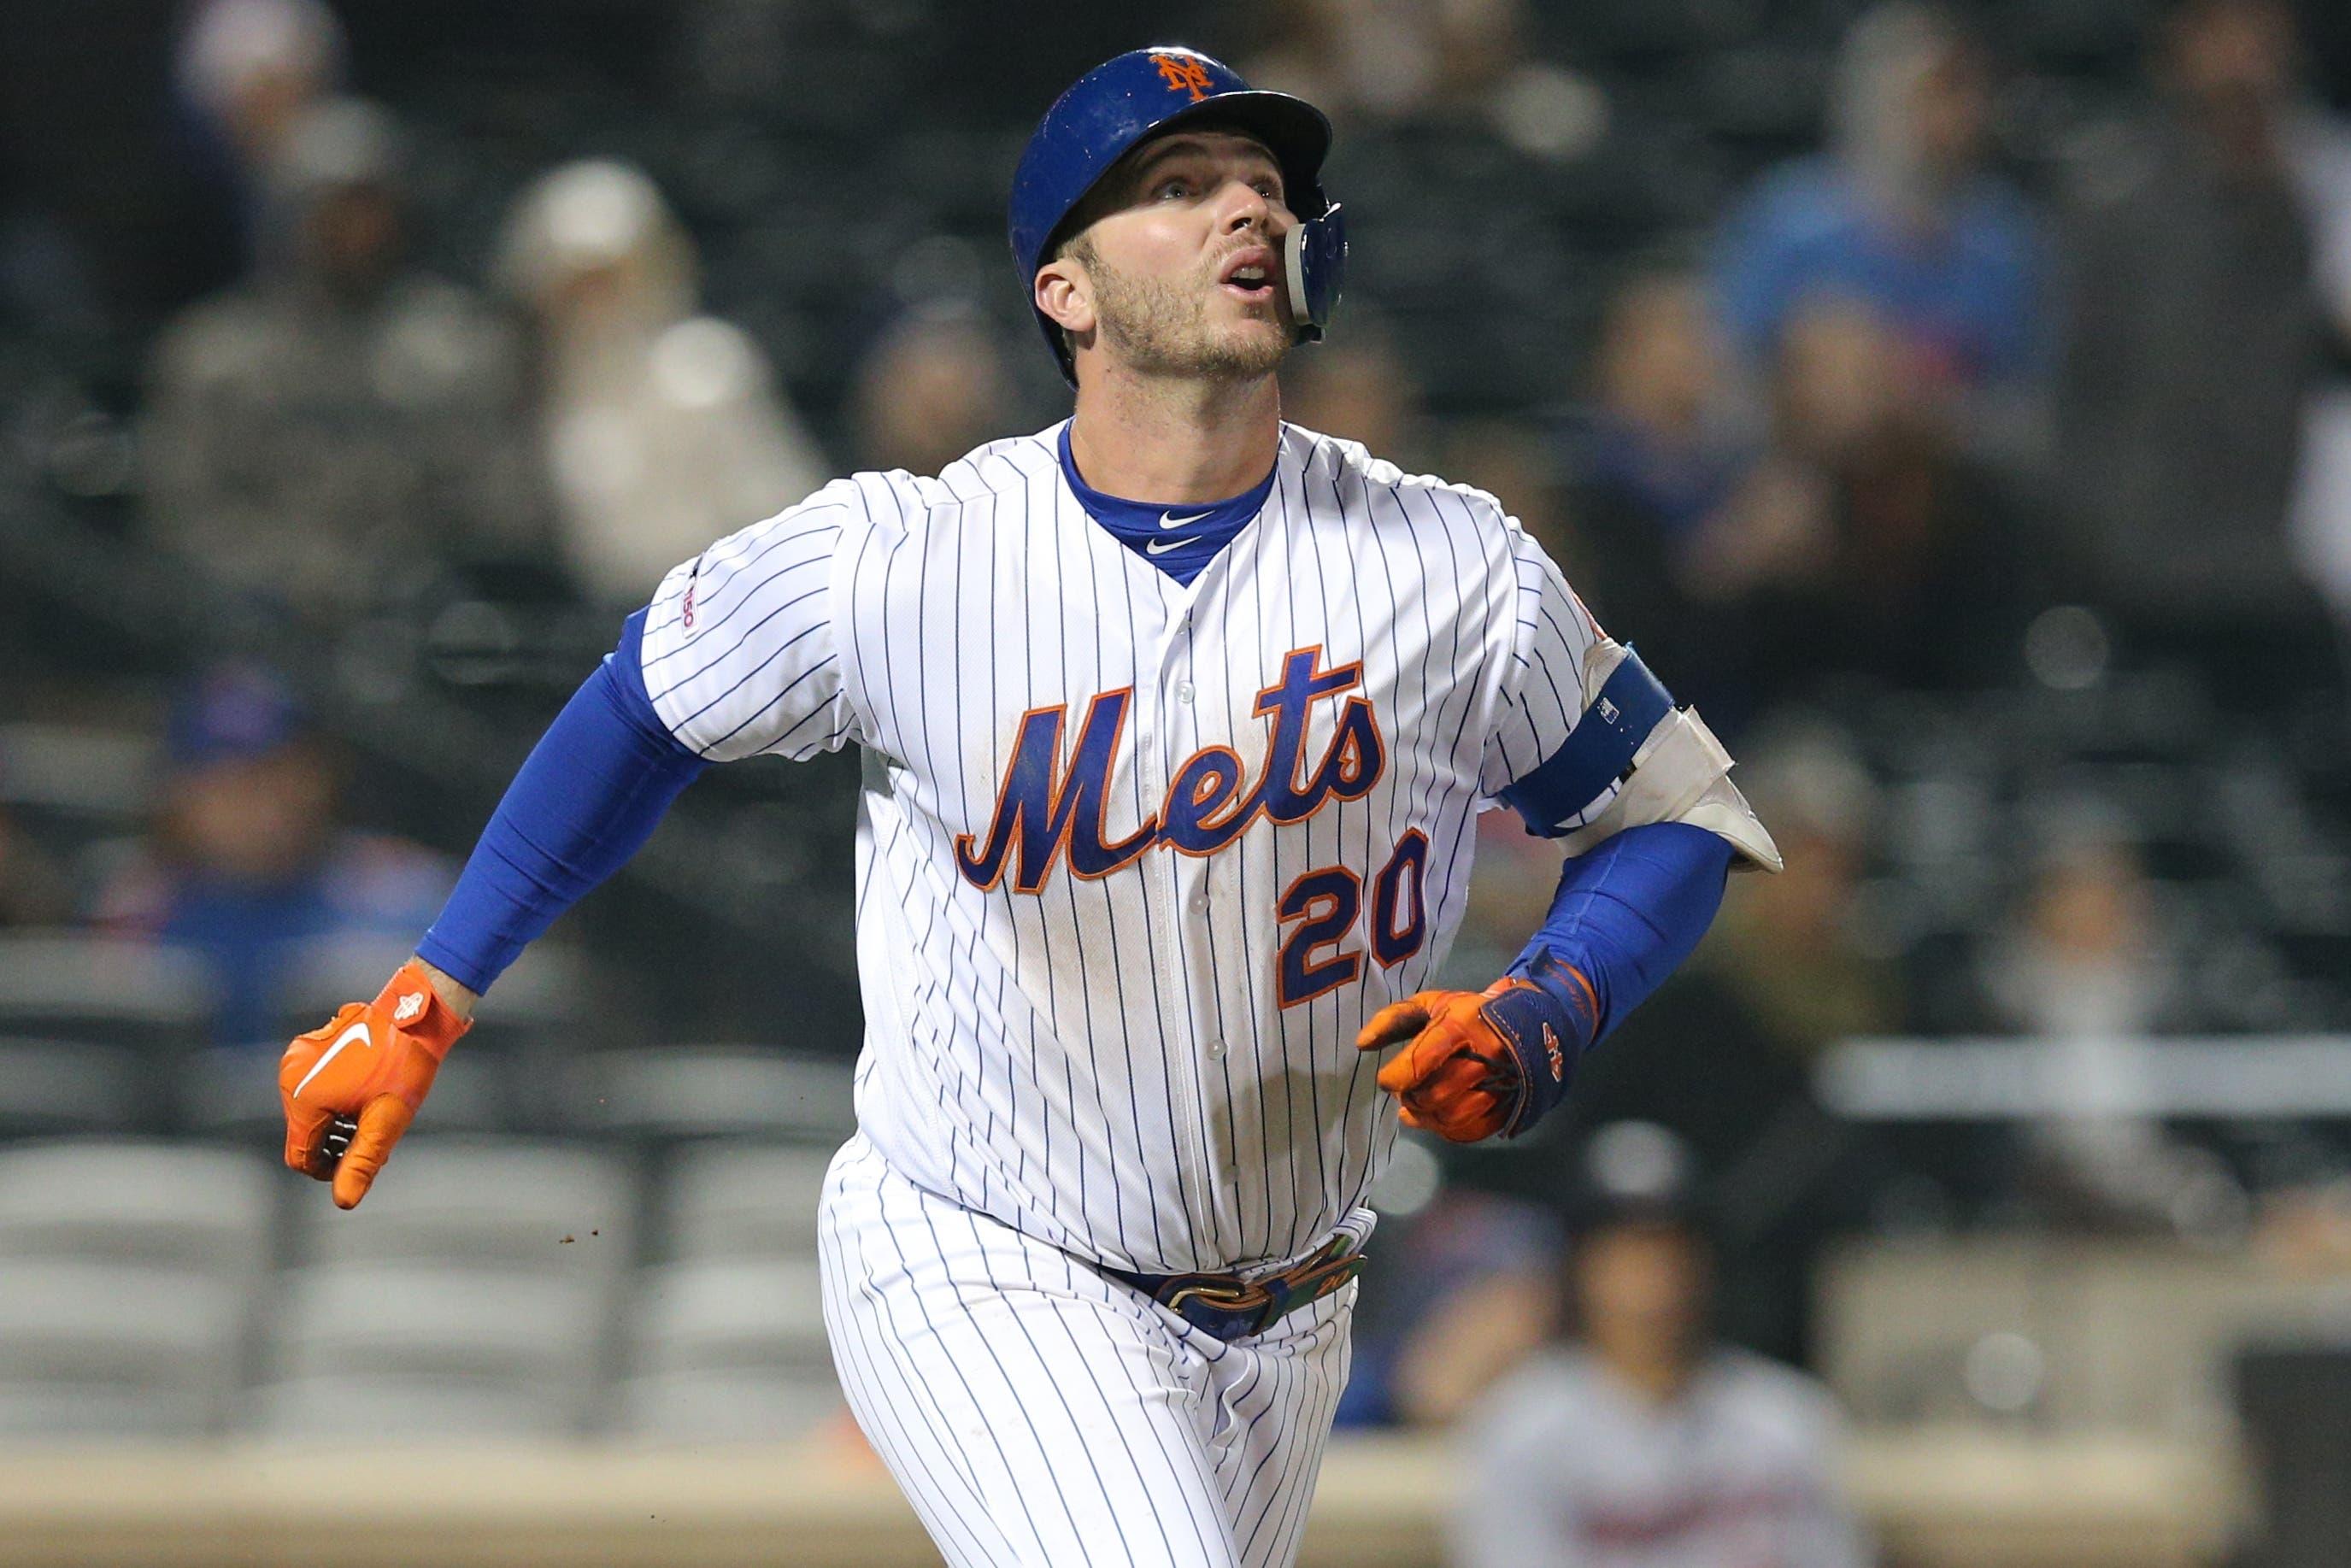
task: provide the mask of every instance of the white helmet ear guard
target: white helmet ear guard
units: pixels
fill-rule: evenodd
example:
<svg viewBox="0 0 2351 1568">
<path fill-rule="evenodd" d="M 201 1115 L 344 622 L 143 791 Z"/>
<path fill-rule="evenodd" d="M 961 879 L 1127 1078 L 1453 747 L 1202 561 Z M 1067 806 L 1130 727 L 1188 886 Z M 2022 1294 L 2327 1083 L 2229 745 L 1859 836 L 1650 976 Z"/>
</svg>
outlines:
<svg viewBox="0 0 2351 1568">
<path fill-rule="evenodd" d="M 1285 235 L 1284 279 L 1299 340 L 1320 341 L 1342 291 L 1347 246 L 1341 206 L 1333 203 L 1319 216 L 1297 224 Z"/>
</svg>

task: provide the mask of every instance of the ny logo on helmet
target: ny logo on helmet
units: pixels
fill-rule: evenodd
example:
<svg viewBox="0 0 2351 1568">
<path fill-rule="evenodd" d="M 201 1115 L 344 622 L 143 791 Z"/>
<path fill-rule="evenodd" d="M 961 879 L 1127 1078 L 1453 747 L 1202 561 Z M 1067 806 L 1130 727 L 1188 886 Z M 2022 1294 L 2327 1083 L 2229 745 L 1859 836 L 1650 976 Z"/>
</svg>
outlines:
<svg viewBox="0 0 2351 1568">
<path fill-rule="evenodd" d="M 1193 102 L 1203 101 L 1214 89 L 1214 81 L 1199 60 L 1164 54 L 1155 54 L 1150 57 L 1165 82 L 1169 92 L 1188 91 Z"/>
</svg>

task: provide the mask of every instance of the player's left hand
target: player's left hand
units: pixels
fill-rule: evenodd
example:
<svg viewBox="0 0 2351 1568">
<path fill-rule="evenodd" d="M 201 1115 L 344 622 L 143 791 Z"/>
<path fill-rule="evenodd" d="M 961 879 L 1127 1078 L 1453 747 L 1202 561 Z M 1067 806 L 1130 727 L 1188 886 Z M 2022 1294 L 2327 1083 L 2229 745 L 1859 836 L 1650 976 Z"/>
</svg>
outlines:
<svg viewBox="0 0 2351 1568">
<path fill-rule="evenodd" d="M 1369 1019 L 1355 1041 L 1359 1050 L 1374 1051 L 1410 1042 L 1378 1071 L 1377 1084 L 1397 1099 L 1404 1125 L 1431 1131 L 1456 1143 L 1476 1142 L 1499 1134 L 1515 1137 L 1565 1097 L 1575 1061 L 1593 1038 L 1598 1010 L 1590 984 L 1580 971 L 1553 960 L 1540 968 L 1543 983 L 1509 976 L 1480 992 L 1428 989 L 1384 1008 Z"/>
</svg>

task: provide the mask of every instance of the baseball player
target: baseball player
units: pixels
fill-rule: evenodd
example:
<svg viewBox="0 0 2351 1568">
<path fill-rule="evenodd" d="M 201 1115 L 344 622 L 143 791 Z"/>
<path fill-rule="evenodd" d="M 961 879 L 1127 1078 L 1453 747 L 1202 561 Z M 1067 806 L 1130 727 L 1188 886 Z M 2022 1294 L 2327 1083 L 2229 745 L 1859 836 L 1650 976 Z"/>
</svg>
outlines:
<svg viewBox="0 0 2351 1568">
<path fill-rule="evenodd" d="M 834 1160 L 820 1212 L 826 1319 L 848 1402 L 945 1555 L 955 1563 L 1269 1564 L 1292 1561 L 1341 1385 L 1372 1186 L 1403 1124 L 1459 1140 L 1519 1134 L 1562 1099 L 1577 1059 L 1687 955 L 1714 914 L 1730 862 L 1778 863 L 1707 727 L 1589 618 L 1553 565 L 1496 500 L 1280 421 L 1275 371 L 1293 344 L 1321 337 L 1340 288 L 1342 214 L 1318 183 L 1331 131 L 1322 114 L 1187 48 L 1123 54 L 1080 78 L 1043 116 L 1018 167 L 1010 200 L 1011 248 L 1040 327 L 1076 394 L 1072 419 L 980 447 L 935 476 L 857 473 L 674 569 L 519 770 L 442 915 L 380 996 L 294 1042 L 282 1065 L 288 1161 L 359 1203 L 495 977 L 557 914 L 627 859 L 676 793 L 710 762 L 859 747 L 857 939 L 867 1033 L 855 1080 L 859 1131 Z M 1510 971 L 1480 994 L 1422 989 L 1461 916 L 1476 812 L 1506 805 L 1569 853 L 1552 916 Z"/>
</svg>

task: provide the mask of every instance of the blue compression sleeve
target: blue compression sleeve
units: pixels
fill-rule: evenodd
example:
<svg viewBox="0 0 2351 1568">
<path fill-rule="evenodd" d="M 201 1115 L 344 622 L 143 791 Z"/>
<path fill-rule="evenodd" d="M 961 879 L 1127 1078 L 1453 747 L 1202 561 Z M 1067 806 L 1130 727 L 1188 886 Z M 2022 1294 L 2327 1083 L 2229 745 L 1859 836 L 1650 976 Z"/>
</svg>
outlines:
<svg viewBox="0 0 2351 1568">
<path fill-rule="evenodd" d="M 1544 984 L 1537 965 L 1546 953 L 1581 972 L 1592 986 L 1598 1016 L 1589 1043 L 1595 1043 L 1643 1000 L 1694 950 L 1719 907 L 1734 849 L 1720 835 L 1686 823 L 1666 822 L 1628 828 L 1567 862 L 1547 919 L 1509 973 Z"/>
<path fill-rule="evenodd" d="M 705 760 L 675 739 L 653 707 L 643 676 L 641 647 L 644 611 L 626 621 L 619 644 L 572 697 L 528 758 L 487 824 L 444 907 L 418 946 L 419 956 L 480 993 L 562 912 L 619 868 L 643 844 L 674 799 L 706 767 Z"/>
</svg>

